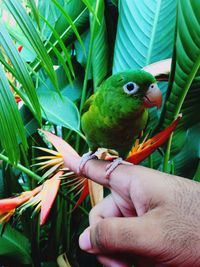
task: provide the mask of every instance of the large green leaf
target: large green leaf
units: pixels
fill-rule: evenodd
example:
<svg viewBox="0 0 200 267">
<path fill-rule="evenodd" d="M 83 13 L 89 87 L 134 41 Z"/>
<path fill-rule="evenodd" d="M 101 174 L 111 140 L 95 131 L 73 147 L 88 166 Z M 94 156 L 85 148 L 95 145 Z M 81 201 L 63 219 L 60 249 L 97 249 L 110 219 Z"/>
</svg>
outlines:
<svg viewBox="0 0 200 267">
<path fill-rule="evenodd" d="M 108 64 L 107 63 L 107 59 L 105 59 L 105 62 L 100 61 L 100 57 L 104 57 L 103 56 L 102 52 L 107 54 L 107 45 L 103 45 L 103 50 L 98 46 L 98 42 L 102 42 L 103 38 L 105 42 L 105 39 L 106 33 L 104 17 L 101 20 L 101 25 L 99 25 L 99 16 L 103 17 L 102 16 L 104 11 L 104 1 L 100 0 L 96 0 L 98 1 L 93 2 L 94 17 L 91 21 L 90 32 L 90 40 L 88 52 L 87 61 L 83 86 L 82 95 L 79 110 L 81 114 L 86 98 L 87 88 L 87 84 L 90 71 L 92 65 L 93 69 L 94 86 L 97 86 L 105 76 L 107 73 Z M 94 51 L 93 47 L 94 45 L 97 50 L 97 48 L 101 50 L 100 55 L 101 55 L 99 58 L 98 54 Z M 103 65 L 103 69 L 101 71 L 100 69 Z M 86 1 L 89 2 L 91 5 L 91 1 Z"/>
<path fill-rule="evenodd" d="M 41 89 L 39 93 L 38 91 L 38 95 L 43 111 L 43 116 L 46 120 L 50 121 L 55 124 L 61 126 L 71 129 L 79 133 L 80 121 L 79 113 L 75 105 L 70 99 L 65 96 L 60 97 L 57 93 L 51 91 L 51 93 L 45 90 L 43 92 Z"/>
<path fill-rule="evenodd" d="M 72 82 L 72 78 L 71 75 L 75 76 L 74 75 L 74 72 L 72 63 L 71 58 L 69 52 L 65 46 L 64 42 L 62 40 L 59 35 L 54 29 L 51 25 L 45 18 L 41 16 L 42 20 L 46 21 L 45 22 L 51 30 L 53 34 L 56 38 L 57 39 L 61 49 L 62 49 L 62 53 L 60 53 L 58 49 L 50 43 L 50 44 L 52 47 L 54 52 L 57 57 L 60 64 L 62 64 L 63 67 L 67 76 L 69 81 Z M 67 60 L 68 66 L 66 63 Z"/>
<path fill-rule="evenodd" d="M 198 12 L 199 2 L 198 0 L 192 1 L 179 1 L 177 19 L 175 44 L 172 65 L 171 78 L 169 84 L 165 106 L 165 109 L 163 110 L 160 124 L 160 128 L 166 127 L 179 113 L 183 113 L 183 118 L 179 125 L 172 139 L 171 155 L 175 163 L 175 168 L 178 174 L 185 176 L 186 174 L 190 177 L 194 176 L 195 168 L 197 165 L 200 152 L 199 142 L 198 144 L 199 137 L 197 125 L 200 123 L 199 108 L 200 94 L 199 88 L 200 84 L 200 76 L 198 71 L 200 66 L 200 29 L 199 25 L 200 19 L 200 13 Z M 187 143 L 188 149 L 185 147 Z M 166 158 L 167 163 L 168 158 Z"/>
<path fill-rule="evenodd" d="M 18 264 L 31 264 L 32 262 L 31 255 L 30 244 L 27 238 L 8 224 L 7 224 L 4 230 L 3 231 L 3 235 L 0 236 L 0 255 L 1 263 L 5 263 L 14 264 L 11 266 L 14 266 Z M 1 224 L 0 226 L 0 230 L 1 232 L 3 227 Z"/>
<path fill-rule="evenodd" d="M 65 17 L 71 27 L 75 34 L 77 39 L 78 39 L 84 50 L 84 46 L 79 33 L 76 26 L 71 17 L 66 11 L 60 3 L 56 0 L 52 0 L 52 1 L 55 5 L 62 13 Z"/>
<path fill-rule="evenodd" d="M 20 82 L 22 86 L 24 91 L 28 97 L 29 98 L 27 103 L 29 104 L 29 100 L 31 105 L 29 105 L 30 108 L 33 113 L 40 123 L 41 121 L 41 114 L 39 102 L 36 93 L 34 86 L 34 85 L 28 71 L 25 64 L 21 58 L 9 35 L 4 25 L 0 23 L 0 43 L 8 57 L 14 68 L 15 74 L 15 78 Z"/>
<path fill-rule="evenodd" d="M 16 163 L 18 162 L 20 153 L 18 144 L 19 140 L 21 141 L 25 149 L 27 149 L 27 145 L 25 133 L 22 120 L 14 98 L 12 92 L 11 92 L 9 84 L 1 67 L 0 68 L 0 89 L 1 87 L 0 94 L 0 142 L 2 146 L 5 150 L 9 158 L 12 163 Z"/>
<path fill-rule="evenodd" d="M 101 1 L 97 1 L 99 5 L 96 5 L 95 14 L 96 15 L 91 15 L 90 20 L 91 36 L 91 40 L 92 58 L 92 70 L 93 74 L 94 90 L 96 90 L 97 86 L 99 86 L 103 80 L 104 80 L 108 73 L 109 58 L 108 43 L 106 24 L 104 13 L 105 6 L 104 5 L 104 1 L 102 0 Z"/>
<path fill-rule="evenodd" d="M 115 48 L 113 70 L 114 73 L 129 68 L 135 69 L 143 67 L 151 63 L 170 57 L 172 53 L 175 21 L 177 0 L 148 0 L 150 1 L 143 0 L 139 1 L 135 0 L 129 1 L 120 0 L 119 3 L 119 18 L 117 34 Z"/>
<path fill-rule="evenodd" d="M 20 27 L 22 31 L 34 49 L 37 55 L 40 60 L 42 65 L 54 84 L 57 89 L 58 89 L 58 85 L 57 80 L 51 59 L 47 53 L 47 52 L 41 39 L 40 36 L 37 31 L 33 24 L 31 19 L 28 15 L 26 11 L 23 7 L 19 0 L 4 0 L 5 5 L 12 14 L 14 18 Z"/>
<path fill-rule="evenodd" d="M 90 29 L 88 29 L 88 30 L 84 32 L 81 36 L 81 37 L 83 41 L 86 53 L 84 53 L 82 48 L 79 42 L 76 40 L 74 43 L 75 48 L 76 52 L 76 59 L 81 65 L 84 69 L 86 68 L 88 55 L 89 48 L 90 42 Z M 92 72 L 90 67 L 90 73 L 89 71 L 88 79 L 92 79 Z"/>
<path fill-rule="evenodd" d="M 35 0 L 29 0 L 29 3 L 28 3 L 31 9 L 31 11 L 36 22 L 39 29 L 41 28 L 40 23 L 39 12 L 37 8 Z"/>
<path fill-rule="evenodd" d="M 23 62 L 31 62 L 36 59 L 37 56 L 34 50 L 22 32 L 18 26 L 16 24 L 15 28 L 11 27 L 7 27 L 7 29 L 10 35 L 15 42 L 17 47 L 21 45 L 23 46 L 23 48 L 20 53 L 21 58 L 25 61 Z"/>
<path fill-rule="evenodd" d="M 87 73 L 87 79 L 93 79 L 94 91 L 101 83 L 104 80 L 108 73 L 109 59 L 108 42 L 106 24 L 104 13 L 105 6 L 104 5 L 104 1 L 98 1 L 98 5 L 91 15 L 90 18 L 90 29 L 82 34 L 82 40 L 83 40 L 86 53 L 85 54 L 80 45 L 77 41 L 75 42 L 76 54 L 77 61 L 85 68 L 86 68 L 89 59 L 90 61 L 89 71 Z"/>
<path fill-rule="evenodd" d="M 79 33 L 82 33 L 87 27 L 89 23 L 88 10 L 81 0 L 72 0 L 70 1 L 63 1 L 65 2 L 63 7 L 65 11 L 70 17 L 77 29 Z M 63 41 L 65 41 L 68 45 L 71 41 L 73 37 L 74 39 L 75 35 L 75 34 L 70 24 L 63 13 L 55 23 L 55 29 L 59 34 Z M 50 40 L 53 44 L 57 42 L 57 41 L 53 35 Z"/>
<path fill-rule="evenodd" d="M 71 101 L 75 102 L 76 101 L 80 98 L 81 94 L 82 85 L 82 81 L 78 74 L 75 80 L 73 80 L 73 84 L 70 84 L 64 70 L 62 66 L 60 66 L 56 71 L 56 73 L 58 80 L 61 93 L 62 96 L 64 96 L 68 97 Z M 48 92 L 50 95 L 52 91 L 54 94 L 56 91 L 54 86 L 49 78 L 43 81 L 42 74 L 42 72 L 40 72 L 40 81 L 39 86 L 37 89 L 38 94 L 42 93 L 43 92 Z"/>
<path fill-rule="evenodd" d="M 195 0 L 193 1 L 179 1 L 178 9 L 177 22 L 174 54 L 172 64 L 172 68 L 171 79 L 169 84 L 168 93 L 166 104 L 166 108 L 163 113 L 164 120 L 163 127 L 175 117 L 176 117 L 181 110 L 186 96 L 187 97 L 187 101 L 191 101 L 192 106 L 196 100 L 195 99 L 198 95 L 199 81 L 199 77 L 194 80 L 200 66 L 200 29 L 199 25 L 200 19 L 200 13 L 196 11 L 199 6 L 199 0 Z M 190 94 L 191 95 L 187 95 L 189 89 L 194 79 Z M 188 103 L 184 103 L 185 107 L 188 106 Z M 187 117 L 189 115 L 184 112 Z M 192 96 L 193 102 L 191 99 Z"/>
<path fill-rule="evenodd" d="M 186 131 L 187 130 L 182 130 L 182 135 L 179 133 L 175 134 L 173 138 L 176 147 L 176 142 L 182 143 L 181 149 L 171 158 L 173 159 L 175 172 L 176 174 L 184 177 L 193 178 L 194 175 L 198 166 L 198 164 L 200 156 L 200 140 L 199 136 L 200 130 L 200 122 L 192 127 L 191 127 Z M 173 154 L 173 149 L 172 152 Z"/>
<path fill-rule="evenodd" d="M 47 0 L 45 1 L 38 1 L 38 12 L 40 17 L 40 15 L 42 16 L 50 23 L 52 27 L 55 27 L 56 23 L 60 17 L 61 15 L 60 11 L 59 11 L 51 0 Z M 41 29 L 41 33 L 44 39 L 49 39 L 51 36 L 51 31 L 44 22 L 40 20 Z M 57 0 L 60 4 L 64 6 L 65 2 L 64 0 Z"/>
<path fill-rule="evenodd" d="M 50 23 L 53 28 L 54 26 L 54 31 L 58 33 L 60 37 L 60 39 L 64 42 L 66 46 L 72 43 L 72 42 L 76 37 L 71 25 L 70 24 L 63 13 L 61 13 L 59 9 L 50 1 L 46 1 L 39 5 L 40 12 Z M 81 0 L 73 0 L 69 1 L 65 1 L 63 6 L 64 12 L 68 14 L 73 22 L 79 33 L 82 33 L 87 27 L 89 22 L 88 11 L 87 7 L 83 4 Z M 45 46 L 48 54 L 51 55 L 53 51 L 55 46 L 59 51 L 63 51 L 62 50 L 59 44 L 59 41 L 45 23 L 46 26 L 44 31 L 45 37 L 50 42 L 46 42 Z M 34 70 L 38 70 L 41 66 L 40 62 L 37 59 L 31 64 Z M 44 10 L 46 10 L 47 14 L 43 14 Z M 45 5 L 49 3 L 49 8 Z M 62 3 L 62 0 L 56 2 Z M 47 33 L 47 27 L 49 31 Z M 53 17 L 53 22 L 52 20 Z"/>
</svg>

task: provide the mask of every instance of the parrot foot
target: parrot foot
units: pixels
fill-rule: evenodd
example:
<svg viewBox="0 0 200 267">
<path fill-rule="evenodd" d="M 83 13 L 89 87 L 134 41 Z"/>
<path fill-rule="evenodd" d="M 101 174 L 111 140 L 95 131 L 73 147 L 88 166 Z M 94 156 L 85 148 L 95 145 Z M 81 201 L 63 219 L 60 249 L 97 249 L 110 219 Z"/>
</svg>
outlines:
<svg viewBox="0 0 200 267">
<path fill-rule="evenodd" d="M 132 163 L 125 161 L 120 157 L 119 157 L 115 159 L 111 162 L 111 163 L 106 166 L 106 179 L 110 179 L 109 178 L 111 174 L 115 169 L 118 165 L 122 164 L 127 165 L 133 165 Z"/>
<path fill-rule="evenodd" d="M 91 151 L 88 152 L 84 154 L 83 155 L 81 158 L 78 168 L 77 173 L 79 175 L 81 175 L 83 171 L 85 165 L 89 160 L 94 159 L 98 159 L 98 157 Z"/>
</svg>

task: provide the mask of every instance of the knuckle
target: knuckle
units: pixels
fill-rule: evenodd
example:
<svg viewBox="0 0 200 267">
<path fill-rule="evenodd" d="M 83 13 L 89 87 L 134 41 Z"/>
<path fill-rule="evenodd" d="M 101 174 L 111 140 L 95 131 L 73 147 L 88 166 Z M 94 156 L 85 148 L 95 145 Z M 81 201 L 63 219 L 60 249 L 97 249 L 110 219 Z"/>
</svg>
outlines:
<svg viewBox="0 0 200 267">
<path fill-rule="evenodd" d="M 91 237 L 91 242 L 94 247 L 101 251 L 106 251 L 109 247 L 110 233 L 109 229 L 111 228 L 107 225 L 109 225 L 110 220 L 103 220 L 96 224 L 94 231 Z"/>
</svg>

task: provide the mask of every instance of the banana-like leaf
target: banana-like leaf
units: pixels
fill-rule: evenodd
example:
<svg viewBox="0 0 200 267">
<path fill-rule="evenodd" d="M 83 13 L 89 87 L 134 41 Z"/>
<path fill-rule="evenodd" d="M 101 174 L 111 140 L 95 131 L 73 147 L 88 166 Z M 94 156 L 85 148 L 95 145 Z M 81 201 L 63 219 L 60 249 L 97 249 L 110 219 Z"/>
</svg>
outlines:
<svg viewBox="0 0 200 267">
<path fill-rule="evenodd" d="M 107 60 L 105 57 L 105 62 L 100 61 L 100 57 L 104 57 L 102 53 L 107 53 L 107 49 L 105 45 L 104 44 L 103 49 L 102 51 L 100 47 L 102 45 L 102 41 L 104 40 L 105 42 L 105 33 L 106 33 L 105 29 L 105 25 L 104 16 L 101 22 L 103 24 L 99 27 L 98 19 L 97 21 L 94 15 L 92 22 L 91 23 L 91 24 L 89 49 L 88 54 L 86 67 L 83 87 L 81 100 L 79 109 L 81 114 L 86 98 L 87 84 L 87 83 L 91 66 L 91 63 L 93 67 L 94 79 L 94 86 L 97 86 L 105 76 L 107 72 L 108 64 L 107 65 Z M 96 0 L 94 4 L 94 9 L 97 19 L 98 17 L 99 16 L 103 17 L 104 7 L 104 1 L 100 0 Z M 96 56 L 99 54 L 94 51 L 98 49 L 100 49 L 101 53 L 100 51 L 101 56 Z M 101 69 L 102 65 L 103 63 L 103 72 Z M 92 49 L 94 45 L 96 49 Z M 101 43 L 101 44 L 99 47 L 99 43 Z M 97 64 L 97 66 L 94 65 Z"/>
<path fill-rule="evenodd" d="M 89 21 L 88 10 L 87 8 L 82 1 L 83 0 L 73 0 L 69 1 L 65 1 L 64 8 L 65 11 L 70 17 L 77 29 L 80 35 L 87 27 L 89 25 Z M 67 43 L 69 45 L 73 37 L 74 40 L 75 34 L 70 24 L 67 20 L 63 12 L 57 21 L 54 28 L 59 34 L 63 41 Z M 52 44 L 53 43 L 56 42 L 56 39 L 53 35 L 50 40 Z"/>
<path fill-rule="evenodd" d="M 24 62 L 31 62 L 36 59 L 37 56 L 34 50 L 24 35 L 21 31 L 19 27 L 16 24 L 15 28 L 13 27 L 8 27 L 7 25 L 7 30 L 15 43 L 16 43 L 16 46 L 21 45 L 22 45 L 23 49 L 21 50 L 20 55 Z"/>
<path fill-rule="evenodd" d="M 108 73 L 109 56 L 108 45 L 107 32 L 105 19 L 104 12 L 104 8 L 105 8 L 103 0 L 99 0 L 101 1 L 97 1 L 98 5 L 96 5 L 95 14 L 93 17 L 92 15 L 90 20 L 91 36 L 91 40 L 92 46 L 91 44 L 90 49 L 92 49 L 92 70 L 93 74 L 94 90 L 98 87 L 105 78 Z"/>
<path fill-rule="evenodd" d="M 41 14 L 50 22 L 52 27 L 54 27 L 54 31 L 58 33 L 60 37 L 60 39 L 64 42 L 66 46 L 70 44 L 76 37 L 71 25 L 70 24 L 63 13 L 51 2 L 49 3 L 50 0 L 44 3 L 46 9 L 47 3 L 52 12 L 48 11 L 49 16 L 45 16 L 43 9 L 44 9 L 42 3 L 39 3 L 39 9 Z M 64 2 L 63 8 L 65 13 L 69 14 L 72 21 L 77 30 L 81 34 L 85 30 L 89 23 L 88 10 L 82 2 L 81 0 L 65 1 Z M 59 41 L 49 28 L 48 31 L 45 28 L 45 37 L 50 41 L 45 44 L 45 46 L 48 54 L 51 55 L 54 47 L 56 47 L 59 51 L 63 51 L 62 50 L 59 44 Z M 38 70 L 41 66 L 41 63 L 37 59 L 31 64 L 34 71 Z M 57 20 L 52 22 L 52 16 L 55 17 L 55 12 Z M 57 12 L 61 13 L 60 16 L 59 17 Z M 57 1 L 57 2 L 61 3 L 61 0 Z M 49 27 L 45 24 L 46 28 Z M 54 5 L 54 10 L 53 8 Z"/>
<path fill-rule="evenodd" d="M 38 5 L 37 7 L 39 15 L 39 16 L 43 16 L 51 25 L 54 28 L 58 19 L 59 19 L 61 15 L 60 11 L 59 11 L 51 0 L 46 0 L 44 1 L 38 1 Z M 43 37 L 43 40 L 49 40 L 50 37 L 51 39 L 51 31 L 47 26 L 42 20 L 40 20 L 41 28 L 41 33 Z M 56 0 L 63 6 L 64 6 L 65 0 Z"/>
<path fill-rule="evenodd" d="M 6 224 L 4 231 L 3 229 L 3 225 L 0 225 L 0 229 L 1 233 L 3 230 L 3 234 L 0 237 L 0 255 L 2 263 L 17 264 L 31 264 L 32 262 L 31 255 L 30 244 L 27 238 L 8 224 Z"/>
<path fill-rule="evenodd" d="M 65 96 L 59 97 L 57 93 L 56 93 L 52 91 L 50 95 L 49 92 L 45 92 L 40 91 L 38 94 L 39 99 L 41 104 L 43 108 L 43 117 L 47 120 L 48 120 L 57 125 L 59 125 L 68 128 L 77 132 L 81 134 L 79 129 L 80 125 L 80 118 L 78 110 L 73 102 L 69 101 L 71 100 Z"/>
<path fill-rule="evenodd" d="M 199 135 L 196 127 L 200 122 L 199 109 L 200 93 L 199 89 L 200 85 L 200 74 L 199 70 L 200 66 L 200 29 L 199 25 L 200 19 L 200 12 L 197 12 L 199 6 L 199 0 L 195 0 L 193 1 L 179 1 L 176 28 L 176 33 L 174 51 L 172 63 L 171 78 L 169 84 L 165 106 L 165 107 L 162 113 L 160 124 L 160 128 L 163 128 L 176 117 L 178 113 L 182 113 L 183 117 L 172 140 L 171 155 L 174 160 L 176 173 L 180 175 L 191 177 L 195 174 L 195 167 L 197 167 L 200 150 L 198 141 L 199 139 Z M 195 139 L 195 134 L 197 135 Z M 185 147 L 187 143 L 187 148 Z"/>
<path fill-rule="evenodd" d="M 170 57 L 172 53 L 175 21 L 177 0 L 170 0 L 166 1 L 156 0 L 148 0 L 150 1 L 143 0 L 139 1 L 135 0 L 131 0 L 125 1 L 121 0 L 119 3 L 119 19 L 115 47 L 113 70 L 114 73 L 130 68 L 134 69 L 141 68 L 154 62 Z"/>
<path fill-rule="evenodd" d="M 69 98 L 72 102 L 77 102 L 81 95 L 82 84 L 82 80 L 77 74 L 77 76 L 75 80 L 73 80 L 73 84 L 71 85 L 69 82 L 64 69 L 61 65 L 56 71 L 56 73 L 58 80 L 61 93 L 62 96 L 65 96 Z M 49 78 L 48 78 L 43 81 L 42 80 L 42 74 L 41 72 L 38 79 L 42 81 L 41 83 L 37 89 L 37 93 L 39 94 L 45 92 L 49 94 L 51 94 L 51 92 L 56 93 L 55 87 L 54 86 Z"/>
<path fill-rule="evenodd" d="M 55 5 L 62 13 L 65 17 L 68 22 L 73 30 L 76 36 L 84 50 L 84 46 L 82 40 L 78 31 L 75 24 L 74 25 L 73 21 L 70 16 L 65 10 L 61 4 L 56 0 L 52 0 L 52 1 Z"/>
<path fill-rule="evenodd" d="M 198 166 L 199 159 L 200 153 L 200 140 L 199 136 L 200 130 L 200 123 L 199 123 L 191 127 L 186 131 L 187 130 L 182 130 L 182 131 L 176 134 L 176 131 L 173 137 L 173 141 L 172 151 L 172 155 L 171 159 L 173 160 L 174 167 L 174 171 L 176 175 L 179 175 L 184 177 L 193 178 L 194 175 Z M 182 145 L 180 149 L 180 146 L 178 152 L 174 155 L 173 151 L 175 146 L 177 152 L 176 141 L 177 142 Z"/>
<path fill-rule="evenodd" d="M 29 0 L 29 3 L 31 10 L 36 22 L 39 29 L 40 30 L 41 29 L 40 22 L 39 12 L 36 5 L 35 0 Z"/>
<path fill-rule="evenodd" d="M 20 27 L 22 31 L 34 49 L 38 57 L 41 61 L 41 63 L 49 77 L 50 77 L 57 90 L 59 90 L 56 76 L 51 59 L 48 54 L 39 35 L 30 18 L 25 10 L 19 0 L 3 0 L 6 6 Z"/>
<path fill-rule="evenodd" d="M 73 67 L 69 53 L 63 41 L 60 37 L 56 30 L 52 27 L 50 23 L 42 16 L 41 17 L 43 21 L 44 19 L 44 21 L 51 30 L 56 39 L 57 39 L 61 49 L 62 49 L 63 53 L 65 56 L 65 60 L 67 60 L 69 67 L 70 70 L 73 76 L 75 76 L 74 72 Z M 71 78 L 70 74 L 68 69 L 68 71 L 66 71 L 66 75 L 68 76 L 68 75 L 70 76 L 69 81 Z M 52 44 L 52 48 L 54 49 L 54 47 Z"/>
<path fill-rule="evenodd" d="M 27 69 L 25 64 L 19 54 L 10 37 L 5 27 L 1 22 L 0 25 L 0 43 L 13 66 L 15 74 L 14 72 L 15 77 L 21 84 L 25 93 L 27 95 L 31 105 L 29 105 L 33 113 L 40 123 L 41 121 L 41 113 L 40 106 L 34 86 L 34 85 Z"/>
<path fill-rule="evenodd" d="M 189 105 L 193 105 L 196 101 L 199 96 L 199 89 L 200 76 L 198 72 L 200 65 L 200 29 L 199 25 L 200 17 L 200 12 L 197 12 L 197 8 L 199 7 L 199 0 L 195 0 L 193 1 L 179 1 L 177 19 L 175 46 L 174 54 L 172 64 L 172 68 L 171 79 L 169 83 L 168 94 L 166 104 L 166 108 L 163 113 L 164 120 L 163 127 L 169 123 L 175 117 L 180 113 L 181 109 L 188 108 Z M 184 103 L 185 97 L 191 103 Z M 188 116 L 187 112 L 183 112 L 183 117 Z M 189 95 L 187 96 L 189 89 L 190 89 Z M 193 79 L 197 76 L 195 80 Z M 190 121 L 187 119 L 188 123 Z M 182 123 L 185 121 L 183 119 Z M 190 90 L 191 83 L 192 85 Z"/>
<path fill-rule="evenodd" d="M 16 163 L 18 162 L 20 153 L 18 144 L 19 140 L 21 141 L 25 149 L 27 149 L 27 143 L 26 139 L 25 130 L 23 126 L 23 124 L 19 111 L 12 93 L 7 79 L 1 67 L 0 68 L 0 89 L 1 87 L 0 94 L 0 142 L 2 146 L 5 150 L 8 156 L 11 163 Z"/>
</svg>

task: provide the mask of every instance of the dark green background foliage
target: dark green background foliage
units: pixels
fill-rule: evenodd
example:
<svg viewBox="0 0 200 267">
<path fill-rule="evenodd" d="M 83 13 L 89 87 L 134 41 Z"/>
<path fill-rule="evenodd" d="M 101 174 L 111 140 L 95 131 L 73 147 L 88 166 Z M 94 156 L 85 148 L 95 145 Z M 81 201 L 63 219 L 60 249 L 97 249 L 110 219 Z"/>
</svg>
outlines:
<svg viewBox="0 0 200 267">
<path fill-rule="evenodd" d="M 147 166 L 200 181 L 200 140 L 199 136 L 200 126 L 199 104 L 200 100 L 200 78 L 199 74 L 200 58 L 200 0 L 165 0 L 133 1 L 89 0 L 39 0 L 37 6 L 35 1 L 3 0 L 2 10 L 6 11 L 16 22 L 16 27 L 10 27 L 9 20 L 0 22 L 0 87 L 0 142 L 1 152 L 0 193 L 1 197 L 7 197 L 22 191 L 31 189 L 37 186 L 37 181 L 42 173 L 36 173 L 32 165 L 38 153 L 32 146 L 49 146 L 37 132 L 38 127 L 42 127 L 57 134 L 67 141 L 81 154 L 88 150 L 80 125 L 80 118 L 84 103 L 91 94 L 96 91 L 103 80 L 113 73 L 127 69 L 137 69 L 164 59 L 172 58 L 170 77 L 168 82 L 160 82 L 159 86 L 162 90 L 164 99 L 161 111 L 151 110 L 149 123 L 146 132 L 157 132 L 167 127 L 181 112 L 183 117 L 175 132 L 166 145 L 143 162 Z M 71 213 L 76 199 L 66 186 L 61 186 L 58 196 L 46 224 L 40 228 L 37 215 L 31 218 L 32 211 L 27 211 L 20 217 L 14 216 L 9 224 L 1 226 L 0 249 L 0 262 L 8 266 L 28 264 L 34 266 L 58 266 L 56 262 L 57 256 L 65 252 L 72 266 L 98 266 L 95 258 L 80 251 L 78 244 L 78 236 L 88 223 L 88 213 L 91 207 L 88 198 L 80 208 Z M 18 109 L 9 86 L 24 100 L 24 106 Z M 9 71 L 14 79 L 8 81 L 7 76 Z M 23 45 L 23 50 L 19 54 L 16 48 Z"/>
</svg>

